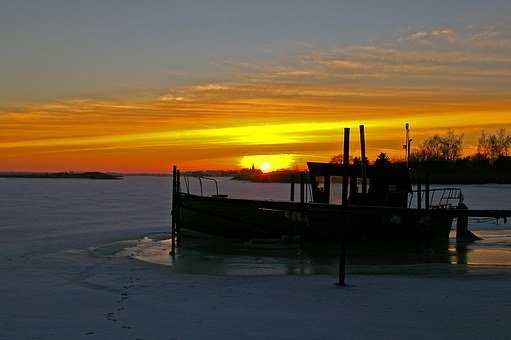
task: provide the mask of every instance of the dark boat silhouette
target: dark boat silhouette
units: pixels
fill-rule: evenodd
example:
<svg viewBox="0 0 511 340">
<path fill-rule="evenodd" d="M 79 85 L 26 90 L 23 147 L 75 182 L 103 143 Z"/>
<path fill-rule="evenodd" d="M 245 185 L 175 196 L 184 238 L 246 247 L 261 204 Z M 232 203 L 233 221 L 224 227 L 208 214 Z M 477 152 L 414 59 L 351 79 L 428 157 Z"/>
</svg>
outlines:
<svg viewBox="0 0 511 340">
<path fill-rule="evenodd" d="M 311 240 L 337 240 L 341 237 L 348 240 L 359 241 L 405 240 L 423 242 L 448 240 L 453 223 L 456 218 L 456 237 L 461 240 L 473 240 L 478 238 L 468 230 L 468 216 L 503 218 L 511 216 L 511 210 L 470 210 L 464 205 L 462 191 L 457 188 L 429 188 L 429 182 L 426 178 L 424 190 L 419 183 L 416 191 L 412 190 L 410 173 L 407 167 L 393 165 L 383 166 L 369 165 L 364 161 L 359 164 L 349 164 L 349 129 L 345 129 L 344 150 L 344 164 L 308 162 L 308 173 L 301 173 L 299 184 L 299 202 L 294 202 L 294 183 L 291 183 L 291 201 L 235 199 L 220 194 L 216 183 L 216 194 L 206 197 L 202 191 L 202 181 L 215 179 L 197 177 L 201 188 L 201 194 L 189 193 L 189 178 L 183 177 L 185 193 L 182 189 L 181 177 L 176 169 L 174 179 L 173 222 L 178 235 L 183 231 L 191 231 L 219 237 L 244 239 L 260 239 L 295 238 Z M 361 125 L 362 160 L 366 160 L 364 133 Z M 336 182 L 342 182 L 342 189 L 337 198 L 332 188 Z"/>
</svg>

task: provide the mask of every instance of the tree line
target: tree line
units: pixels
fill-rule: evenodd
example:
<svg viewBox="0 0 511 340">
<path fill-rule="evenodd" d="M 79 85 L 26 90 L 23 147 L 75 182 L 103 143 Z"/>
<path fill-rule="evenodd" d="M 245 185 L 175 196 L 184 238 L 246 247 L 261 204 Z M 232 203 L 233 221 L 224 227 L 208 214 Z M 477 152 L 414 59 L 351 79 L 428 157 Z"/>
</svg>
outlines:
<svg viewBox="0 0 511 340">
<path fill-rule="evenodd" d="M 450 130 L 443 134 L 436 134 L 427 138 L 412 151 L 408 165 L 411 171 L 412 181 L 429 177 L 432 183 L 445 184 L 492 183 L 511 183 L 511 135 L 507 133 L 505 129 L 500 129 L 494 132 L 482 131 L 477 143 L 477 151 L 471 155 L 465 155 L 463 151 L 464 143 L 464 135 Z M 380 153 L 374 161 L 366 161 L 378 167 L 399 166 L 406 166 L 406 160 L 391 160 L 386 153 Z M 336 155 L 330 160 L 334 163 L 342 163 L 342 155 Z M 360 158 L 354 157 L 349 160 L 353 164 L 360 164 Z"/>
<path fill-rule="evenodd" d="M 433 136 L 425 139 L 421 145 L 410 156 L 412 162 L 439 161 L 455 161 L 464 158 L 473 159 L 478 161 L 485 160 L 490 162 L 494 162 L 500 159 L 509 157 L 509 153 L 511 148 L 511 135 L 508 134 L 505 129 L 500 129 L 494 133 L 488 133 L 483 130 L 478 140 L 477 151 L 474 155 L 463 157 L 464 134 L 457 134 L 451 130 L 447 131 L 444 135 L 440 135 L 436 134 Z"/>
<path fill-rule="evenodd" d="M 436 134 L 427 138 L 417 147 L 413 151 L 410 156 L 410 163 L 414 164 L 430 162 L 451 162 L 461 160 L 487 161 L 489 163 L 493 163 L 498 160 L 510 157 L 511 145 L 511 135 L 507 133 L 506 129 L 500 129 L 493 133 L 488 133 L 483 130 L 478 140 L 477 151 L 474 155 L 463 156 L 464 138 L 464 134 L 457 134 L 452 130 L 448 130 L 444 135 Z M 392 162 L 389 156 L 385 153 L 380 153 L 372 163 L 376 165 L 383 165 L 393 163 L 403 163 L 399 161 Z M 331 163 L 342 164 L 343 154 L 337 154 L 330 159 Z M 350 157 L 350 163 L 355 164 L 360 163 L 360 158 L 356 157 Z"/>
</svg>

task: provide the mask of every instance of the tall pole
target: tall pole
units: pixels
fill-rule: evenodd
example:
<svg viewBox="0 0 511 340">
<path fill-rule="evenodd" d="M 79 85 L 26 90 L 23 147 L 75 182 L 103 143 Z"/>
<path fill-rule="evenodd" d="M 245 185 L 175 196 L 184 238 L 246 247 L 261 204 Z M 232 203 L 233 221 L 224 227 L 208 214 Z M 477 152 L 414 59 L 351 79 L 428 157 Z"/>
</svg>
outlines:
<svg viewBox="0 0 511 340">
<path fill-rule="evenodd" d="M 346 176 L 349 164 L 350 141 L 350 128 L 345 128 L 344 131 L 344 137 L 343 148 L 344 146 L 343 155 L 343 162 L 342 166 L 344 167 L 345 173 L 343 176 L 342 181 L 342 204 L 346 206 L 348 199 L 348 192 L 349 176 Z"/>
<path fill-rule="evenodd" d="M 339 235 L 339 259 L 338 286 L 345 286 L 346 264 L 346 250 L 345 229 L 348 228 L 349 220 L 347 215 L 344 215 L 342 222 L 341 220 L 342 225 L 340 226 Z M 349 163 L 350 141 L 350 128 L 344 128 L 343 157 L 343 162 L 344 174 L 342 180 L 342 205 L 346 206 L 348 201 L 348 190 L 349 176 L 346 175 L 348 171 Z"/>
<path fill-rule="evenodd" d="M 345 281 L 346 275 L 346 248 L 345 239 L 344 235 L 342 235 L 340 240 L 339 251 L 338 273 L 338 280 L 337 285 L 342 286 L 346 286 L 346 279 Z M 344 219 L 347 220 L 347 217 Z"/>
<path fill-rule="evenodd" d="M 300 249 L 303 250 L 304 244 L 305 222 L 305 176 L 304 172 L 300 172 L 300 207 L 301 211 L 300 232 Z"/>
<path fill-rule="evenodd" d="M 410 137 L 410 127 L 409 123 L 406 123 L 405 126 L 406 133 L 405 134 L 405 143 L 403 146 L 404 151 L 405 149 L 405 153 L 406 165 L 409 170 L 409 163 L 411 150 L 411 146 L 412 140 Z"/>
<path fill-rule="evenodd" d="M 175 257 L 175 252 L 176 246 L 175 248 L 176 230 L 176 208 L 177 186 L 177 169 L 175 165 L 173 166 L 172 175 L 172 194 L 171 217 L 171 249 L 170 254 Z"/>
<path fill-rule="evenodd" d="M 181 184 L 180 179 L 181 181 L 180 174 L 180 170 L 176 170 L 176 197 L 175 202 L 176 214 L 175 212 L 176 220 L 176 247 L 180 247 L 182 240 L 181 242 L 182 237 L 181 232 L 180 209 L 180 204 L 179 200 Z"/>
<path fill-rule="evenodd" d="M 366 164 L 366 154 L 365 133 L 365 129 L 364 125 L 360 125 L 360 140 L 361 156 L 361 160 L 362 182 L 362 192 L 363 194 L 367 193 L 367 185 Z"/>
</svg>

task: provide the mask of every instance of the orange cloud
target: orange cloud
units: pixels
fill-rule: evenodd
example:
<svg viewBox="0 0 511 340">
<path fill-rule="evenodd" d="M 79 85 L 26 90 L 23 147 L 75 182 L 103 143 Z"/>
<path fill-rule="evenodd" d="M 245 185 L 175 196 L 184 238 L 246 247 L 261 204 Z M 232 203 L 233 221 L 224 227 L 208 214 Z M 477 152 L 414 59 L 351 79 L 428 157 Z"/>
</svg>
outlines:
<svg viewBox="0 0 511 340">
<path fill-rule="evenodd" d="M 185 168 L 237 168 L 242 159 L 264 155 L 293 155 L 286 159 L 293 166 L 308 159 L 327 160 L 340 149 L 340 132 L 343 127 L 366 124 L 370 158 L 382 151 L 401 158 L 402 127 L 405 122 L 411 122 L 416 143 L 429 134 L 453 128 L 466 134 L 467 150 L 471 150 L 482 128 L 511 127 L 511 73 L 511 52 L 501 43 L 499 48 L 487 49 L 480 43 L 504 39 L 503 34 L 451 32 L 443 27 L 406 34 L 412 38 L 337 47 L 305 53 L 280 65 L 269 65 L 227 61 L 237 72 L 229 81 L 212 81 L 155 92 L 151 98 L 144 96 L 113 100 L 85 99 L 26 104 L 0 112 L 0 170 L 71 170 L 92 169 L 124 171 L 165 171 L 171 163 L 178 163 Z M 426 51 L 416 40 L 428 38 L 431 42 Z"/>
</svg>

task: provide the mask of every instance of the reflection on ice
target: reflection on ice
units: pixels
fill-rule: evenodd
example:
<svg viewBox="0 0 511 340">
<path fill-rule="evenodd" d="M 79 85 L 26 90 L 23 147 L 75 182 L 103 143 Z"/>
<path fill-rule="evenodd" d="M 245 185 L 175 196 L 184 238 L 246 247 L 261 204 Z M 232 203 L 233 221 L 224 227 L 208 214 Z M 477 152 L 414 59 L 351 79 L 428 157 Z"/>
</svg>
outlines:
<svg viewBox="0 0 511 340">
<path fill-rule="evenodd" d="M 177 272 L 216 275 L 288 275 L 335 274 L 337 269 L 337 245 L 309 245 L 302 252 L 294 245 L 283 241 L 267 242 L 246 242 L 207 238 L 186 238 L 186 245 L 178 250 L 176 258 L 169 256 L 171 244 L 167 234 L 153 234 L 140 240 L 124 241 L 97 248 L 94 252 L 106 255 L 125 256 L 149 263 L 168 266 Z M 391 244 L 370 245 L 352 244 L 349 248 L 349 271 L 353 273 L 366 274 L 446 275 L 490 273 L 495 271 L 511 269 L 511 244 L 508 240 L 511 230 L 482 230 L 477 233 L 484 239 L 475 243 L 459 244 L 453 239 L 447 244 L 421 245 L 408 245 L 397 247 Z"/>
</svg>

